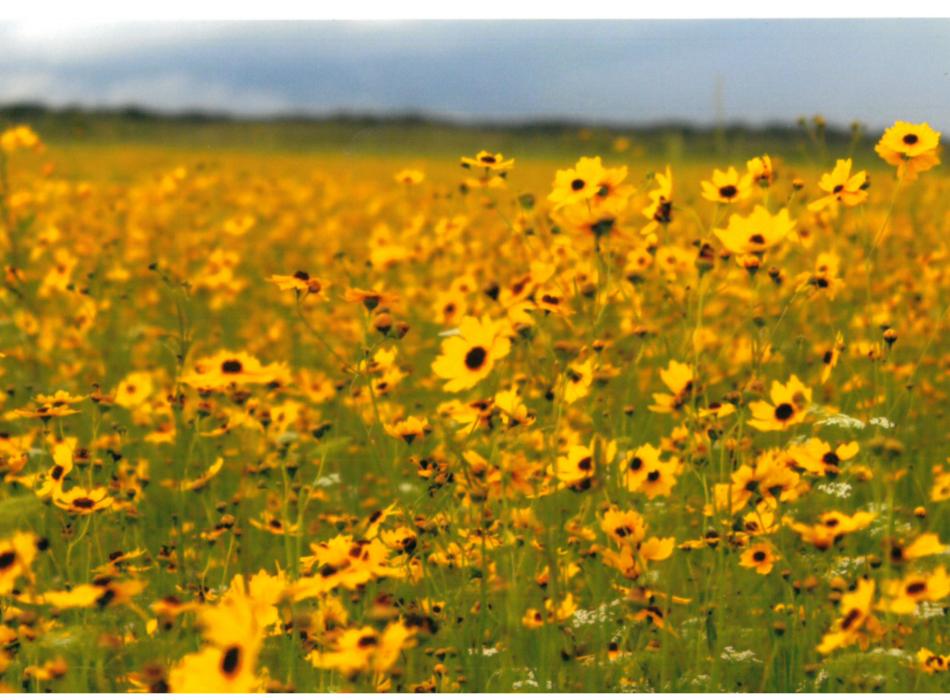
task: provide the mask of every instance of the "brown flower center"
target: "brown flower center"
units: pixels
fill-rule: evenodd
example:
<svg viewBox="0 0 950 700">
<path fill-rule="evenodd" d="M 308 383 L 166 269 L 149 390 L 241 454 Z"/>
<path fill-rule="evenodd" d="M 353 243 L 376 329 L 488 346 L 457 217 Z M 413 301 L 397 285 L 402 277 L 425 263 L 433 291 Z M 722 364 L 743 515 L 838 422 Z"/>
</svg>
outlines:
<svg viewBox="0 0 950 700">
<path fill-rule="evenodd" d="M 465 363 L 466 367 L 473 371 L 480 369 L 485 363 L 487 356 L 487 351 L 482 346 L 476 346 L 469 350 L 465 357 Z"/>
</svg>

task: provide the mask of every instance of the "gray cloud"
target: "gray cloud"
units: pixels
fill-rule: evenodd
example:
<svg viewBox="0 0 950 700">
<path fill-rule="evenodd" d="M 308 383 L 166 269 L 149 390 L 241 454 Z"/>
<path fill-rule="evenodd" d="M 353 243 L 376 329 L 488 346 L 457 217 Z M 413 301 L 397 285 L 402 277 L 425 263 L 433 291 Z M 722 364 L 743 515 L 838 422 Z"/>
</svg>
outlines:
<svg viewBox="0 0 950 700">
<path fill-rule="evenodd" d="M 717 116 L 716 87 L 720 83 L 723 117 L 757 123 L 819 113 L 840 124 L 859 119 L 879 128 L 896 119 L 928 120 L 938 126 L 950 116 L 950 20 L 838 20 L 718 21 L 450 22 L 243 22 L 70 25 L 0 25 L 0 101 L 38 99 L 53 104 L 119 105 L 132 103 L 168 110 L 202 107 L 260 116 L 293 110 L 322 114 L 343 110 L 384 112 L 417 111 L 469 119 L 518 119 L 551 117 L 632 123 L 675 118 L 710 124 Z"/>
</svg>

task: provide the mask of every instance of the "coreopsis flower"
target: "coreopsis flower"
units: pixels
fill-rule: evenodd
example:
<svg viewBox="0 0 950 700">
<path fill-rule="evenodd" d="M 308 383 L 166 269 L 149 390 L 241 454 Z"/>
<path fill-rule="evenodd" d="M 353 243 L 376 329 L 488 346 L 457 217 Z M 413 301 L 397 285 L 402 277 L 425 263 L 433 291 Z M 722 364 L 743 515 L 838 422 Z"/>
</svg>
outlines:
<svg viewBox="0 0 950 700">
<path fill-rule="evenodd" d="M 45 499 L 55 497 L 62 493 L 65 480 L 73 469 L 74 465 L 73 453 L 76 443 L 76 439 L 67 439 L 54 445 L 52 452 L 53 464 L 47 471 L 35 492 L 39 497 Z"/>
<path fill-rule="evenodd" d="M 130 372 L 117 386 L 114 400 L 116 405 L 131 409 L 143 404 L 152 394 L 154 385 L 151 373 L 144 371 Z"/>
<path fill-rule="evenodd" d="M 608 177 L 608 171 L 604 167 L 600 157 L 582 157 L 573 168 L 558 170 L 548 199 L 557 209 L 576 204 L 586 203 L 594 199 L 602 187 L 601 182 Z"/>
<path fill-rule="evenodd" d="M 299 533 L 300 527 L 295 523 L 288 523 L 283 521 L 279 515 L 265 510 L 258 519 L 252 518 L 248 519 L 251 525 L 260 530 L 268 532 L 275 535 L 295 535 Z"/>
<path fill-rule="evenodd" d="M 854 441 L 839 444 L 836 448 L 832 448 L 828 443 L 818 438 L 810 438 L 803 443 L 790 445 L 787 450 L 788 456 L 795 461 L 796 466 L 815 476 L 836 476 L 841 470 L 842 463 L 853 458 L 859 451 L 859 444 Z"/>
<path fill-rule="evenodd" d="M 804 292 L 810 289 L 814 292 L 826 295 L 830 300 L 834 300 L 839 292 L 845 287 L 844 281 L 839 277 L 840 265 L 840 258 L 834 251 L 821 253 L 817 256 L 814 273 L 804 272 L 797 277 L 798 285 L 796 289 L 800 292 Z"/>
<path fill-rule="evenodd" d="M 889 164 L 897 167 L 897 175 L 900 180 L 912 181 L 917 179 L 918 174 L 932 169 L 940 163 L 938 152 L 940 133 L 931 128 L 928 123 L 914 124 L 897 120 L 894 125 L 886 130 L 875 148 L 879 156 Z"/>
<path fill-rule="evenodd" d="M 391 436 L 404 441 L 408 444 L 412 444 L 417 438 L 421 438 L 430 433 L 432 429 L 427 420 L 418 418 L 414 416 L 410 416 L 403 420 L 392 423 L 385 423 L 384 428 L 387 434 Z"/>
<path fill-rule="evenodd" d="M 462 157 L 461 160 L 462 167 L 467 168 L 483 168 L 488 171 L 502 173 L 509 171 L 514 167 L 515 163 L 514 159 L 505 160 L 501 153 L 492 153 L 483 149 L 474 158 Z"/>
<path fill-rule="evenodd" d="M 834 344 L 822 353 L 821 357 L 822 369 L 820 383 L 825 384 L 830 376 L 832 371 L 840 359 L 841 353 L 845 346 L 842 333 L 837 332 Z"/>
<path fill-rule="evenodd" d="M 919 668 L 926 673 L 930 674 L 946 672 L 950 667 L 950 655 L 943 655 L 937 654 L 924 647 L 919 650 L 916 656 Z"/>
<path fill-rule="evenodd" d="M 735 167 L 731 166 L 726 172 L 715 168 L 710 180 L 703 181 L 701 185 L 703 198 L 713 202 L 729 204 L 743 200 L 749 197 L 752 191 L 752 184 L 753 178 L 751 174 L 740 175 Z"/>
<path fill-rule="evenodd" d="M 950 471 L 945 471 L 939 465 L 934 470 L 934 478 L 930 492 L 930 499 L 935 502 L 941 502 L 946 500 L 950 500 Z"/>
<path fill-rule="evenodd" d="M 600 517 L 601 528 L 616 544 L 621 545 L 626 542 L 639 543 L 644 539 L 646 531 L 646 524 L 642 515 L 632 510 L 623 511 L 612 505 Z"/>
<path fill-rule="evenodd" d="M 911 615 L 916 611 L 919 602 L 938 602 L 950 595 L 950 579 L 944 566 L 940 566 L 932 572 L 912 572 L 900 580 L 889 581 L 885 587 L 886 596 L 881 607 L 890 612 L 898 614 Z"/>
<path fill-rule="evenodd" d="M 661 451 L 650 444 L 645 444 L 626 454 L 620 465 L 622 482 L 629 492 L 642 492 L 651 500 L 659 496 L 669 496 L 677 481 L 676 477 L 682 470 L 682 464 L 676 456 L 665 460 L 661 458 Z"/>
<path fill-rule="evenodd" d="M 315 667 L 335 670 L 347 676 L 352 676 L 360 672 L 369 671 L 376 673 L 384 673 L 390 670 L 403 650 L 413 645 L 413 631 L 400 621 L 391 623 L 381 632 L 369 626 L 344 630 L 334 638 L 330 648 L 326 651 L 315 650 L 307 657 Z"/>
<path fill-rule="evenodd" d="M 492 321 L 487 315 L 480 320 L 470 316 L 462 319 L 457 334 L 446 338 L 442 343 L 440 356 L 433 362 L 432 369 L 436 376 L 447 381 L 443 390 L 450 392 L 458 392 L 473 387 L 489 375 L 496 361 L 508 355 L 511 345 L 507 333 L 507 324 L 503 321 Z"/>
<path fill-rule="evenodd" d="M 941 542 L 937 533 L 922 533 L 912 543 L 906 544 L 901 540 L 894 540 L 889 543 L 887 549 L 889 558 L 894 565 L 901 565 L 925 557 L 945 554 L 948 550 L 948 545 Z"/>
<path fill-rule="evenodd" d="M 771 572 L 775 563 L 780 558 L 774 551 L 770 543 L 766 541 L 760 541 L 744 549 L 740 557 L 740 566 L 753 569 L 760 575 L 765 575 Z"/>
<path fill-rule="evenodd" d="M 635 580 L 647 569 L 649 562 L 665 560 L 671 556 L 675 548 L 675 538 L 671 537 L 667 538 L 651 537 L 640 542 L 624 542 L 618 551 L 607 549 L 602 552 L 602 559 L 605 565 L 615 569 L 623 576 L 630 580 Z"/>
<path fill-rule="evenodd" d="M 79 515 L 87 515 L 110 507 L 114 500 L 105 487 L 86 488 L 81 486 L 76 486 L 66 491 L 54 492 L 52 501 L 54 505 L 68 512 Z"/>
<path fill-rule="evenodd" d="M 859 644 L 865 649 L 871 638 L 879 636 L 882 632 L 882 626 L 872 614 L 875 585 L 874 581 L 862 578 L 858 581 L 856 590 L 842 595 L 839 607 L 842 614 L 833 624 L 831 628 L 823 637 L 817 649 L 822 655 L 826 655 L 841 647 Z"/>
<path fill-rule="evenodd" d="M 659 413 L 669 413 L 678 411 L 692 397 L 693 389 L 694 373 L 690 366 L 672 359 L 666 368 L 660 371 L 661 380 L 672 393 L 671 394 L 653 393 L 654 404 L 650 406 L 650 410 Z"/>
<path fill-rule="evenodd" d="M 35 408 L 16 409 L 13 413 L 16 417 L 37 418 L 46 421 L 53 417 L 65 417 L 80 412 L 71 406 L 84 401 L 87 396 L 75 396 L 63 390 L 59 390 L 51 395 L 38 394 L 34 398 Z"/>
<path fill-rule="evenodd" d="M 818 187 L 827 195 L 807 205 L 810 211 L 819 211 L 839 203 L 847 207 L 852 207 L 864 202 L 868 196 L 867 188 L 868 182 L 867 172 L 863 170 L 851 175 L 852 159 L 838 159 L 834 169 L 829 173 L 823 174 L 819 181 Z"/>
<path fill-rule="evenodd" d="M 410 186 L 419 184 L 425 180 L 425 174 L 423 171 L 416 169 L 403 169 L 394 174 L 394 179 L 397 183 Z"/>
<path fill-rule="evenodd" d="M 180 381 L 203 391 L 223 390 L 229 387 L 250 384 L 290 383 L 289 368 L 282 363 L 263 364 L 255 357 L 246 352 L 222 350 L 213 355 L 196 361 L 190 370 L 183 374 Z"/>
<path fill-rule="evenodd" d="M 770 393 L 771 404 L 762 400 L 751 402 L 749 406 L 753 417 L 748 421 L 749 425 L 761 431 L 770 431 L 785 430 L 792 426 L 803 422 L 807 411 L 812 399 L 812 390 L 805 385 L 793 374 L 785 385 L 777 381 L 773 381 Z"/>
<path fill-rule="evenodd" d="M 593 484 L 593 480 L 595 473 L 595 464 L 593 452 L 587 445 L 571 445 L 566 454 L 558 456 L 554 474 L 559 488 L 567 488 L 579 492 L 590 489 Z"/>
<path fill-rule="evenodd" d="M 593 381 L 593 359 L 589 358 L 583 362 L 577 361 L 569 364 L 562 379 L 562 394 L 566 403 L 571 404 L 587 396 Z"/>
<path fill-rule="evenodd" d="M 745 217 L 734 213 L 730 218 L 727 227 L 714 229 L 714 233 L 729 252 L 738 255 L 761 254 L 784 241 L 795 229 L 796 224 L 786 208 L 773 215 L 763 206 L 757 205 L 749 216 Z"/>
<path fill-rule="evenodd" d="M 781 454 L 774 451 L 766 451 L 757 458 L 754 466 L 742 465 L 731 474 L 730 484 L 717 484 L 714 488 L 715 511 L 710 508 L 709 513 L 720 511 L 736 513 L 743 509 L 751 502 L 757 504 L 766 503 L 773 508 L 778 500 L 792 500 L 800 480 L 798 475 L 790 466 L 787 459 L 783 459 Z"/>
<path fill-rule="evenodd" d="M 205 487 L 222 469 L 224 462 L 223 458 L 219 457 L 200 475 L 192 479 L 185 480 L 179 485 L 180 491 L 198 491 Z"/>
<path fill-rule="evenodd" d="M 826 550 L 846 535 L 868 527 L 876 517 L 874 513 L 862 511 L 858 511 L 849 516 L 838 511 L 831 511 L 821 515 L 815 525 L 809 525 L 797 522 L 788 517 L 782 521 L 800 535 L 803 541 L 811 544 L 820 550 Z"/>
<path fill-rule="evenodd" d="M 38 550 L 37 538 L 34 534 L 27 532 L 16 532 L 8 538 L 0 539 L 0 595 L 8 595 L 14 588 L 18 579 L 23 578 L 31 579 L 33 575 L 31 567 Z"/>
<path fill-rule="evenodd" d="M 769 187 L 774 182 L 775 174 L 771 157 L 766 154 L 759 157 L 753 158 L 747 161 L 747 171 L 754 183 L 763 188 Z"/>
<path fill-rule="evenodd" d="M 291 275 L 284 275 L 274 274 L 266 279 L 276 284 L 281 291 L 286 291 L 293 290 L 298 294 L 304 294 L 310 297 L 315 297 L 321 299 L 326 299 L 326 291 L 329 285 L 326 281 L 319 278 L 312 277 L 307 271 L 299 270 Z"/>
<path fill-rule="evenodd" d="M 41 146 L 41 141 L 34 131 L 29 126 L 23 125 L 19 125 L 7 129 L 0 134 L 0 149 L 8 153 L 18 150 L 35 149 Z"/>
<path fill-rule="evenodd" d="M 355 541 L 351 535 L 339 535 L 329 540 L 310 545 L 312 554 L 301 558 L 301 564 L 305 571 L 314 573 L 302 577 L 290 587 L 294 600 L 302 600 L 321 596 L 341 586 L 351 591 L 375 579 L 384 578 L 403 578 L 407 575 L 404 567 L 397 567 L 390 560 L 390 549 L 378 539 L 370 541 Z"/>
<path fill-rule="evenodd" d="M 63 591 L 46 591 L 41 598 L 41 602 L 60 610 L 95 607 L 102 609 L 111 606 L 116 606 L 128 604 L 140 593 L 145 589 L 146 585 L 144 581 L 132 579 L 122 581 L 114 579 L 110 576 L 104 576 L 89 584 L 80 584 Z"/>
<path fill-rule="evenodd" d="M 642 210 L 642 214 L 648 219 L 648 223 L 641 229 L 641 233 L 645 235 L 651 234 L 660 226 L 665 226 L 672 222 L 673 198 L 673 179 L 670 166 L 667 166 L 665 173 L 655 173 L 654 177 L 657 187 L 649 192 L 649 204 Z"/>
<path fill-rule="evenodd" d="M 509 427 L 529 426 L 535 422 L 536 416 L 525 404 L 517 389 L 498 391 L 494 398 L 494 404 L 500 413 L 503 424 Z"/>
</svg>

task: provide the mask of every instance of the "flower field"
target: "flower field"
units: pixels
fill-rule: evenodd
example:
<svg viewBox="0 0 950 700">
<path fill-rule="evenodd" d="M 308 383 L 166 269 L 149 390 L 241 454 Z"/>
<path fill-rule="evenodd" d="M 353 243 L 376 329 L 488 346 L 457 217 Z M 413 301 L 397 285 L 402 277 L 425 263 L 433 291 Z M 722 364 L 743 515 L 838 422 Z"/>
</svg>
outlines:
<svg viewBox="0 0 950 700">
<path fill-rule="evenodd" d="M 300 153 L 69 144 L 19 124 L 0 129 L 0 248 L 4 260 L 0 335 L 0 687 L 13 691 L 151 692 L 362 691 L 939 691 L 950 679 L 950 508 L 950 181 L 940 164 L 940 134 L 927 124 L 902 123 L 844 147 L 822 141 L 820 123 L 808 124 L 808 158 L 793 149 L 652 159 L 631 136 L 536 156 L 473 141 L 464 153 Z"/>
</svg>

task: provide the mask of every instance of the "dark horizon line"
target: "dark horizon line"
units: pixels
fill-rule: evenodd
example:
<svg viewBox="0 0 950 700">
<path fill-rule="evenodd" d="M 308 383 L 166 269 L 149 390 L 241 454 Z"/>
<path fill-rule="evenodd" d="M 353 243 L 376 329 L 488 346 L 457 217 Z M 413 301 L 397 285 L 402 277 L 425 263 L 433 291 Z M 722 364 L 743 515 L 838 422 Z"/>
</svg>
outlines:
<svg viewBox="0 0 950 700">
<path fill-rule="evenodd" d="M 422 110 L 381 111 L 340 109 L 324 112 L 301 109 L 256 115 L 224 110 L 198 108 L 166 110 L 134 104 L 111 106 L 93 106 L 78 104 L 55 106 L 36 101 L 17 100 L 0 103 L 0 117 L 19 119 L 34 117 L 99 117 L 122 118 L 157 122 L 259 124 L 302 123 L 322 124 L 335 123 L 420 125 L 458 129 L 505 130 L 546 129 L 552 130 L 591 129 L 612 132 L 650 132 L 670 130 L 704 133 L 720 131 L 773 132 L 800 131 L 803 121 L 812 122 L 816 115 L 798 117 L 788 121 L 776 119 L 754 124 L 740 119 L 726 120 L 720 123 L 701 122 L 684 118 L 623 122 L 609 119 L 587 120 L 566 116 L 532 117 L 465 117 Z M 847 125 L 831 122 L 825 122 L 826 133 L 831 136 L 850 136 L 857 124 L 866 130 L 867 125 L 857 119 Z"/>
</svg>

